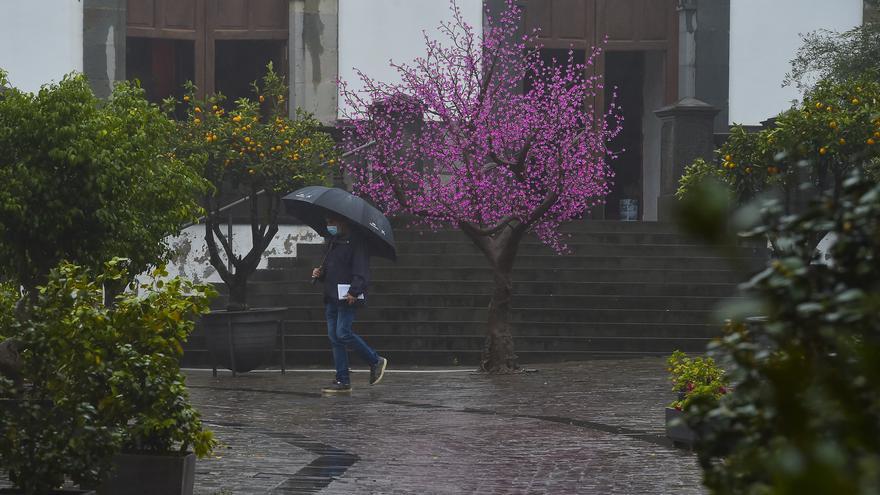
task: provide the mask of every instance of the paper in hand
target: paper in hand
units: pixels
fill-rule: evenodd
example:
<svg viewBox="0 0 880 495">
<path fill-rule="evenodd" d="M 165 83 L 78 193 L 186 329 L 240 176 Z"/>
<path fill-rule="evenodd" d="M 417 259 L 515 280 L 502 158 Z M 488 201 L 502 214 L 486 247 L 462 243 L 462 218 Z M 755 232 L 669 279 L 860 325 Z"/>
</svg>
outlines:
<svg viewBox="0 0 880 495">
<path fill-rule="evenodd" d="M 337 284 L 338 294 L 338 299 L 341 300 L 345 299 L 350 289 L 350 284 Z M 366 300 L 363 293 L 356 298 L 359 300 Z"/>
</svg>

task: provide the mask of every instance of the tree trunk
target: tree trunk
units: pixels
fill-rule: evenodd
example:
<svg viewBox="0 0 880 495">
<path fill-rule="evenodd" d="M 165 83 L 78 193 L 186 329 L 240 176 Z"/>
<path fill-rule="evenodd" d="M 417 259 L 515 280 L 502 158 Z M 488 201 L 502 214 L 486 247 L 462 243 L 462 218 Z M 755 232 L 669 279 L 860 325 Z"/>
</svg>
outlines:
<svg viewBox="0 0 880 495">
<path fill-rule="evenodd" d="M 512 273 L 519 245 L 525 232 L 525 227 L 506 227 L 492 235 L 485 235 L 471 224 L 463 223 L 459 226 L 464 232 L 486 256 L 492 267 L 495 286 L 488 310 L 487 334 L 480 362 L 480 370 L 491 373 L 509 373 L 519 370 L 513 342 L 510 321 L 513 288 Z"/>
<path fill-rule="evenodd" d="M 240 276 L 238 271 L 233 277 L 231 283 L 227 284 L 229 292 L 229 297 L 227 303 L 227 311 L 241 311 L 248 308 L 247 301 L 247 281 L 248 276 Z"/>
<path fill-rule="evenodd" d="M 510 323 L 510 314 L 512 307 L 512 269 L 505 270 L 496 267 L 493 274 L 495 287 L 488 311 L 487 335 L 481 358 L 480 367 L 482 371 L 493 373 L 508 373 L 518 369 L 517 358 L 514 352 L 514 347 Z"/>
</svg>

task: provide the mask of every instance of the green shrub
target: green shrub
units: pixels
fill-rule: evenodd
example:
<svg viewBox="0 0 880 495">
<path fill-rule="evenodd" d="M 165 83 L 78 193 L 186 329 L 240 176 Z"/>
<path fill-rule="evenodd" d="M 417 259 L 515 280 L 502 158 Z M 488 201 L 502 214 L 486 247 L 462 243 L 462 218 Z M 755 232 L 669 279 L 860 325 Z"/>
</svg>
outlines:
<svg viewBox="0 0 880 495">
<path fill-rule="evenodd" d="M 102 288 L 107 281 L 123 281 L 130 277 L 118 259 L 109 262 L 97 277 L 84 268 L 66 264 L 52 271 L 25 321 L 14 321 L 7 327 L 9 335 L 23 342 L 25 390 L 16 389 L 9 380 L 0 380 L 0 396 L 20 399 L 14 407 L 0 408 L 0 464 L 10 473 L 10 479 L 27 493 L 43 493 L 62 484 L 67 476 L 85 486 L 95 486 L 103 479 L 113 455 L 122 448 L 159 451 L 193 449 L 198 455 L 206 455 L 214 445 L 211 433 L 203 429 L 198 412 L 189 404 L 178 362 L 184 342 L 194 326 L 194 317 L 207 311 L 212 289 L 177 278 L 140 287 L 142 294 L 127 293 L 117 296 L 113 307 L 104 306 Z"/>
<path fill-rule="evenodd" d="M 747 200 L 771 186 L 778 185 L 790 196 L 796 193 L 796 189 L 807 183 L 819 191 L 839 192 L 844 179 L 851 170 L 868 168 L 880 158 L 880 82 L 868 77 L 844 82 L 820 82 L 799 107 L 780 114 L 771 128 L 755 133 L 749 133 L 741 127 L 733 129 L 730 138 L 719 151 L 726 180 L 740 200 Z M 788 204 L 789 212 L 793 205 Z"/>
<path fill-rule="evenodd" d="M 732 127 L 730 137 L 718 151 L 718 164 L 711 164 L 701 160 L 687 167 L 676 196 L 681 201 L 698 184 L 710 177 L 715 177 L 728 188 L 739 203 L 743 203 L 772 188 L 780 191 L 789 212 L 797 208 L 796 199 L 803 186 L 808 184 L 813 191 L 839 191 L 847 174 L 855 168 L 865 173 L 867 177 L 876 181 L 880 175 L 880 82 L 870 78 L 861 79 L 841 82 L 821 81 L 805 98 L 801 105 L 779 115 L 772 126 L 758 132 L 752 132 L 741 126 Z"/>
<path fill-rule="evenodd" d="M 703 183 L 708 180 L 714 180 L 725 183 L 727 179 L 725 174 L 720 166 L 700 158 L 686 167 L 684 173 L 679 180 L 679 186 L 674 196 L 679 200 L 683 200 L 696 185 Z"/>
<path fill-rule="evenodd" d="M 84 76 L 71 74 L 33 94 L 7 88 L 0 96 L 0 269 L 0 278 L 16 282 L 30 290 L 44 282 L 47 274 L 63 260 L 100 271 L 104 263 L 115 257 L 129 258 L 131 272 L 136 275 L 161 261 L 170 251 L 165 238 L 179 232 L 182 224 L 195 216 L 198 211 L 197 199 L 206 186 L 196 172 L 170 152 L 176 129 L 160 109 L 146 100 L 142 89 L 129 83 L 118 84 L 109 100 L 103 101 L 95 96 Z M 0 69 L 0 87 L 8 81 Z"/>
<path fill-rule="evenodd" d="M 724 370 L 719 367 L 711 357 L 690 358 L 684 353 L 677 350 L 667 360 L 668 371 L 673 385 L 672 391 L 679 393 L 680 398 L 672 402 L 669 407 L 679 410 L 687 411 L 692 403 L 709 399 L 717 402 L 728 390 L 728 384 Z"/>
</svg>

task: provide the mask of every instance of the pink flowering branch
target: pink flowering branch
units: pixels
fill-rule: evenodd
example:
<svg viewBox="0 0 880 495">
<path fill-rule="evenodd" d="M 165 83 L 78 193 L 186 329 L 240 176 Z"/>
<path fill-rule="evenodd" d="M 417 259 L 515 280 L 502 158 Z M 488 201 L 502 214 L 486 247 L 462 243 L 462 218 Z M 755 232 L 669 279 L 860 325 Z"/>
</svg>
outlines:
<svg viewBox="0 0 880 495">
<path fill-rule="evenodd" d="M 490 316 L 490 338 L 499 327 L 502 334 L 506 324 L 505 305 L 509 303 L 509 277 L 519 242 L 529 231 L 560 252 L 565 251 L 560 225 L 581 217 L 607 195 L 613 174 L 609 164 L 614 157 L 607 144 L 620 133 L 622 120 L 613 98 L 608 110 L 598 114 L 588 104 L 604 89 L 600 78 L 587 73 L 601 51 L 594 48 L 584 61 L 575 60 L 573 51 L 569 51 L 567 59 L 545 64 L 535 32 L 518 36 L 521 14 L 514 0 L 508 0 L 507 9 L 478 32 L 466 22 L 458 5 L 451 1 L 452 21 L 440 23 L 441 40 L 433 39 L 425 32 L 425 55 L 407 63 L 390 62 L 401 82 L 379 81 L 357 71 L 363 89 L 356 91 L 340 80 L 349 125 L 343 138 L 350 149 L 372 140 L 378 143 L 345 165 L 357 192 L 374 200 L 389 215 L 412 215 L 431 228 L 458 227 L 486 254 L 496 273 L 496 291 Z"/>
</svg>

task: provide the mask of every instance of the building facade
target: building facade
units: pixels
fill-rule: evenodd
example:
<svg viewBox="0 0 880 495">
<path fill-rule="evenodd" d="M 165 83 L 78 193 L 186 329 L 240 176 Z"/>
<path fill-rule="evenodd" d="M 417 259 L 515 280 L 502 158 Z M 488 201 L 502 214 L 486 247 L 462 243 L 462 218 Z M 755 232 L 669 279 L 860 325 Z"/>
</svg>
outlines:
<svg viewBox="0 0 880 495">
<path fill-rule="evenodd" d="M 335 127 L 346 111 L 339 98 L 338 78 L 357 86 L 355 67 L 378 79 L 396 78 L 388 60 L 408 61 L 422 53 L 422 31 L 432 32 L 441 21 L 451 18 L 447 0 L 15 0 L 4 3 L 0 26 L 0 67 L 9 71 L 12 84 L 32 91 L 72 70 L 85 72 L 98 95 L 107 96 L 116 81 L 137 78 L 153 101 L 182 93 L 182 83 L 191 79 L 203 94 L 220 90 L 231 99 L 249 94 L 249 82 L 258 78 L 269 60 L 290 80 L 290 104 L 313 112 L 326 126 Z M 780 86 L 802 35 L 815 29 L 846 30 L 877 14 L 864 0 L 599 0 L 517 0 L 524 9 L 524 27 L 537 29 L 547 58 L 573 50 L 576 57 L 585 58 L 594 45 L 605 47 L 593 70 L 605 78 L 607 91 L 593 103 L 602 106 L 616 90 L 627 126 L 613 147 L 626 150 L 615 163 L 616 181 L 600 218 L 620 219 L 622 202 L 638 205 L 637 218 L 648 221 L 660 218 L 658 200 L 663 192 L 663 122 L 654 112 L 689 97 L 715 107 L 714 132 L 722 135 L 732 123 L 755 125 L 790 106 L 798 96 L 795 89 Z M 478 28 L 485 22 L 485 13 L 504 8 L 506 0 L 457 0 L 467 21 Z"/>
</svg>

